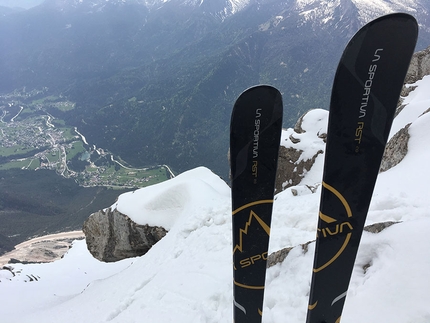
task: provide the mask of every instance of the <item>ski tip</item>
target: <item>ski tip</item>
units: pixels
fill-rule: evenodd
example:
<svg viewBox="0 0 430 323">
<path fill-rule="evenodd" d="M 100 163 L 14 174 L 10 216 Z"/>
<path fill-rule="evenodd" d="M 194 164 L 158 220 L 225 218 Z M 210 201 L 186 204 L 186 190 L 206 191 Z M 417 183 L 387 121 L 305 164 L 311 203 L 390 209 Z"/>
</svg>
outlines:
<svg viewBox="0 0 430 323">
<path fill-rule="evenodd" d="M 260 106 L 271 107 L 274 109 L 274 116 L 279 114 L 282 119 L 283 102 L 282 104 L 282 96 L 279 90 L 271 85 L 262 84 L 253 86 L 247 89 L 240 94 L 235 103 L 233 108 L 232 119 L 235 114 L 234 111 L 238 109 L 246 109 L 253 106 L 260 107 Z"/>
<path fill-rule="evenodd" d="M 245 90 L 240 94 L 239 98 L 244 95 L 251 92 L 258 92 L 265 91 L 276 92 L 280 93 L 278 89 L 271 85 L 265 84 L 259 84 L 250 87 Z"/>
<path fill-rule="evenodd" d="M 380 17 L 373 20 L 375 22 L 379 20 L 390 19 L 400 19 L 409 20 L 413 22 L 418 26 L 418 24 L 416 18 L 412 15 L 408 13 L 402 12 L 395 12 L 397 13 L 392 13 L 380 16 Z"/>
<path fill-rule="evenodd" d="M 419 27 L 416 18 L 412 15 L 408 13 L 402 12 L 395 12 L 397 13 L 392 13 L 381 16 L 371 21 L 364 27 L 369 26 L 386 22 L 394 22 L 397 24 L 402 24 L 403 27 L 409 29 L 411 34 L 415 33 L 417 39 L 418 35 L 418 31 Z M 415 41 L 416 43 L 416 38 Z"/>
</svg>

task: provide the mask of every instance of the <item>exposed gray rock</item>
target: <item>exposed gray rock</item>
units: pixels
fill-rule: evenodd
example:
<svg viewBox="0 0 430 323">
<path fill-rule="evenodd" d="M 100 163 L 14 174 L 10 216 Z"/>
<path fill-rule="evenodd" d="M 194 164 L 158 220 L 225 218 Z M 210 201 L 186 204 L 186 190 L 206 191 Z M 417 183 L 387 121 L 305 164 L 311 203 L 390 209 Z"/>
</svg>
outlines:
<svg viewBox="0 0 430 323">
<path fill-rule="evenodd" d="M 290 135 L 289 138 L 292 143 L 296 144 L 300 142 L 300 139 L 293 138 L 295 137 L 292 135 Z"/>
<path fill-rule="evenodd" d="M 408 143 L 410 136 L 408 131 L 410 123 L 403 128 L 398 131 L 389 141 L 386 146 L 382 160 L 380 170 L 380 172 L 384 172 L 400 163 L 406 155 L 408 151 Z"/>
<path fill-rule="evenodd" d="M 83 225 L 83 231 L 85 235 L 88 249 L 95 258 L 105 262 L 113 262 L 132 257 L 140 256 L 144 254 L 157 242 L 166 235 L 167 231 L 161 227 L 154 227 L 147 225 L 141 225 L 137 224 L 128 217 L 116 210 L 107 209 L 106 211 L 99 211 L 90 215 Z"/>
<path fill-rule="evenodd" d="M 423 112 L 421 116 L 425 114 L 430 112 L 430 107 L 425 111 Z"/>
<path fill-rule="evenodd" d="M 377 223 L 370 225 L 366 226 L 363 230 L 371 233 L 379 233 L 385 229 L 395 224 L 399 223 L 400 222 L 386 221 L 388 222 Z"/>
<path fill-rule="evenodd" d="M 310 159 L 298 161 L 304 151 L 293 148 L 288 148 L 281 146 L 279 151 L 278 164 L 276 183 L 275 186 L 276 192 L 280 192 L 285 189 L 289 187 L 298 185 L 302 179 L 305 173 L 310 170 L 314 163 L 318 155 L 324 152 L 320 150 Z"/>
<path fill-rule="evenodd" d="M 289 253 L 293 248 L 294 247 L 287 247 L 273 253 L 268 256 L 267 261 L 267 268 L 269 268 L 279 263 L 282 263 L 288 255 Z M 307 243 L 300 245 L 304 254 L 308 251 L 308 246 L 312 241 L 307 242 Z"/>
<path fill-rule="evenodd" d="M 287 247 L 289 248 L 284 248 L 278 251 L 274 252 L 268 256 L 267 261 L 267 268 L 269 268 L 279 263 L 282 263 L 288 255 L 289 253 L 293 248 L 294 247 Z"/>
<path fill-rule="evenodd" d="M 429 47 L 421 51 L 414 53 L 405 79 L 405 84 L 412 84 L 420 80 L 425 76 L 430 74 L 430 47 Z"/>
<path fill-rule="evenodd" d="M 298 185 L 307 171 L 311 169 L 318 155 L 323 153 L 323 150 L 318 150 L 312 158 L 305 160 L 299 160 L 303 152 L 301 149 L 298 149 L 293 146 L 289 147 L 280 146 L 278 161 L 277 175 L 275 187 L 276 192 L 282 191 L 289 187 Z M 298 119 L 293 129 L 295 134 L 302 134 L 306 132 L 302 125 L 304 117 L 312 110 L 309 110 Z M 294 144 L 300 143 L 300 139 L 294 137 L 294 134 L 291 134 L 288 139 Z M 326 142 L 327 133 L 318 133 L 316 136 Z"/>
<path fill-rule="evenodd" d="M 295 125 L 293 129 L 294 131 L 295 132 L 301 134 L 299 133 L 303 133 L 306 131 L 304 130 L 303 130 L 302 126 L 303 120 L 305 116 L 307 113 L 306 111 L 306 113 L 301 116 L 300 116 Z"/>
<path fill-rule="evenodd" d="M 403 160 L 407 153 L 408 149 L 409 134 L 408 131 L 410 124 L 408 124 L 393 136 L 386 147 L 380 170 L 382 172 L 387 170 L 395 166 Z M 405 84 L 402 89 L 401 96 L 405 97 L 417 87 L 411 85 L 420 80 L 425 76 L 430 74 L 430 46 L 427 49 L 414 53 L 405 79 Z M 405 106 L 401 97 L 395 114 L 396 117 L 402 110 Z M 424 114 L 429 112 L 430 108 L 423 113 Z"/>
<path fill-rule="evenodd" d="M 424 50 L 414 53 L 405 79 L 405 84 L 402 89 L 401 93 L 401 97 L 405 97 L 417 87 L 415 86 L 409 86 L 420 80 L 425 76 L 430 74 L 430 46 Z M 405 106 L 402 98 L 400 98 L 397 109 L 395 115 L 396 116 L 402 111 Z"/>
</svg>

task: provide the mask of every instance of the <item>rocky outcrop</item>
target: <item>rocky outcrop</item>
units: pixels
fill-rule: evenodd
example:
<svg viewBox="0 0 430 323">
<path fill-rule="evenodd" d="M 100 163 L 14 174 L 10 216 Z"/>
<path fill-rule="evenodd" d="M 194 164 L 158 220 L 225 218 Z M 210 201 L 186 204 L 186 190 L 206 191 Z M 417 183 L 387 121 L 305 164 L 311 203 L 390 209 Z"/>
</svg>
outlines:
<svg viewBox="0 0 430 323">
<path fill-rule="evenodd" d="M 405 84 L 412 84 L 420 80 L 425 76 L 430 74 L 430 46 L 424 50 L 414 53 L 405 79 Z"/>
<path fill-rule="evenodd" d="M 402 111 L 405 106 L 403 103 L 403 98 L 409 95 L 416 87 L 412 85 L 427 75 L 430 75 L 430 46 L 427 49 L 414 53 L 405 79 L 405 84 L 402 89 L 400 102 L 399 101 L 395 116 L 396 116 Z M 408 124 L 394 135 L 387 144 L 382 161 L 380 171 L 384 172 L 400 163 L 406 155 L 408 151 L 408 142 L 410 137 L 408 131 L 410 124 Z M 422 114 L 428 113 L 429 109 Z"/>
<path fill-rule="evenodd" d="M 405 97 L 417 87 L 412 85 L 411 85 L 422 79 L 425 75 L 430 75 L 430 46 L 424 50 L 414 53 L 405 79 L 405 84 L 402 89 L 401 93 L 401 97 L 399 101 L 395 116 L 399 114 L 405 106 L 403 103 L 402 97 Z"/>
<path fill-rule="evenodd" d="M 318 155 L 323 154 L 323 149 L 318 149 L 310 156 L 303 158 L 304 149 L 310 150 L 310 147 L 304 147 L 300 144 L 304 135 L 314 136 L 314 141 L 316 140 L 325 143 L 327 135 L 325 131 L 320 132 L 313 134 L 312 133 L 306 134 L 307 131 L 303 124 L 306 117 L 313 113 L 314 110 L 310 110 L 300 117 L 293 128 L 291 133 L 288 137 L 287 142 L 281 143 L 279 152 L 277 174 L 275 188 L 276 192 L 280 192 L 286 189 L 286 188 L 298 185 L 301 181 L 306 173 L 312 168 Z M 317 115 L 310 118 L 318 119 Z"/>
<path fill-rule="evenodd" d="M 106 262 L 113 262 L 132 257 L 140 256 L 144 254 L 157 242 L 166 235 L 167 231 L 161 227 L 154 227 L 147 225 L 138 225 L 127 216 L 114 209 L 114 210 L 109 209 L 99 211 L 90 215 L 83 225 L 83 231 L 85 235 L 88 249 L 93 256 L 97 259 Z"/>
<path fill-rule="evenodd" d="M 275 187 L 276 192 L 280 192 L 286 188 L 298 185 L 303 178 L 304 174 L 311 169 L 318 155 L 324 153 L 320 149 L 312 158 L 304 160 L 299 160 L 303 152 L 302 150 L 298 150 L 292 147 L 287 148 L 281 145 L 279 152 L 278 163 L 277 175 Z"/>
<path fill-rule="evenodd" d="M 410 123 L 400 130 L 390 139 L 385 148 L 385 151 L 381 163 L 380 172 L 384 172 L 400 163 L 406 155 L 408 151 L 408 143 L 410 136 L 408 131 Z"/>
</svg>

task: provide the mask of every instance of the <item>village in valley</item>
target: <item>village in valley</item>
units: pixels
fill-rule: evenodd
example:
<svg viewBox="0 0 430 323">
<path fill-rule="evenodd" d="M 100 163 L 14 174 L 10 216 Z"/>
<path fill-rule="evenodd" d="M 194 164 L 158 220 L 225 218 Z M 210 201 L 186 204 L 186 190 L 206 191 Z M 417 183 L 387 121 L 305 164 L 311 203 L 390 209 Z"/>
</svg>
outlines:
<svg viewBox="0 0 430 323">
<path fill-rule="evenodd" d="M 0 170 L 15 169 L 37 170 L 42 169 L 49 169 L 66 178 L 73 178 L 80 186 L 100 186 L 126 188 L 133 188 L 142 187 L 166 180 L 173 175 L 167 165 L 160 165 L 142 168 L 134 168 L 107 150 L 88 143 L 84 135 L 75 127 L 67 125 L 65 121 L 54 117 L 48 110 L 56 109 L 63 111 L 74 109 L 75 104 L 64 98 L 46 95 L 48 88 L 26 92 L 25 89 L 0 96 Z"/>
</svg>

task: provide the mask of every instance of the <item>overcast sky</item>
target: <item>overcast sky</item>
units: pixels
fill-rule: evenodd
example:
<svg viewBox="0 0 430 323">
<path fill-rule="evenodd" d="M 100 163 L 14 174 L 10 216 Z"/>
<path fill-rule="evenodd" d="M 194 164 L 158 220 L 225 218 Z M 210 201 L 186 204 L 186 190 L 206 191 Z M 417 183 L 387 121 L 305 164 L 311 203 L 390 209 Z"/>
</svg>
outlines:
<svg viewBox="0 0 430 323">
<path fill-rule="evenodd" d="M 37 5 L 43 2 L 45 0 L 0 0 L 0 6 L 13 7 L 19 7 L 23 8 L 28 9 Z"/>
</svg>

